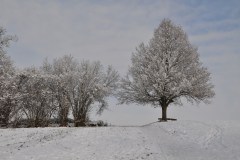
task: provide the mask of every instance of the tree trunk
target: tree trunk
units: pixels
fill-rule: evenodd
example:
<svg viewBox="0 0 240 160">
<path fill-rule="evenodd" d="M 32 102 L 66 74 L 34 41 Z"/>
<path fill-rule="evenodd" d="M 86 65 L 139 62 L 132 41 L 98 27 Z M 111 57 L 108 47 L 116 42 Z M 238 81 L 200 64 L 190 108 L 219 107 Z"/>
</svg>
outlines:
<svg viewBox="0 0 240 160">
<path fill-rule="evenodd" d="M 10 114 L 11 112 L 10 107 L 6 107 L 5 111 L 4 109 L 0 110 L 0 126 L 7 127 L 5 126 L 9 126 L 8 125 Z"/>
<path fill-rule="evenodd" d="M 66 127 L 68 124 L 68 108 L 61 108 L 59 112 L 59 117 L 60 127 Z"/>
<path fill-rule="evenodd" d="M 32 127 L 40 127 L 39 123 L 40 125 L 40 123 L 38 118 L 37 117 L 34 121 L 34 126 Z"/>
<path fill-rule="evenodd" d="M 68 116 L 69 110 L 70 106 L 69 108 L 69 102 L 68 104 L 67 99 L 64 95 L 64 97 L 61 98 L 63 99 L 58 100 L 62 103 L 59 104 L 59 112 L 58 114 L 61 128 L 62 127 L 66 127 L 68 124 Z"/>
<path fill-rule="evenodd" d="M 67 127 L 68 123 L 68 119 L 65 117 L 64 117 L 61 124 L 60 125 L 60 126 L 65 127 Z"/>
<path fill-rule="evenodd" d="M 74 126 L 77 127 L 81 127 L 86 126 L 86 119 L 85 115 L 82 115 L 74 119 Z"/>
<path fill-rule="evenodd" d="M 167 106 L 163 105 L 165 106 L 162 106 L 162 119 L 163 121 L 167 121 Z"/>
</svg>

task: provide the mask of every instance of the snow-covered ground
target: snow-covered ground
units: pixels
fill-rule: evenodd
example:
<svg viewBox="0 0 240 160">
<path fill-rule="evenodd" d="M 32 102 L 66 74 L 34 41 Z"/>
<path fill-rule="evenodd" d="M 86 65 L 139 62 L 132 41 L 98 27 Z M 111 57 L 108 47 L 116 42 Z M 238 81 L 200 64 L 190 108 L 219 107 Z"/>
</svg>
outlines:
<svg viewBox="0 0 240 160">
<path fill-rule="evenodd" d="M 224 160 L 240 160 L 240 122 L 215 122 L 207 123 L 192 121 L 178 121 L 172 122 L 153 123 L 148 125 L 136 127 L 116 127 L 82 128 L 39 128 L 17 129 L 0 129 L 0 159 L 3 160 L 75 160 L 79 159 L 82 160 L 140 160 L 144 159 L 153 160 Z"/>
</svg>

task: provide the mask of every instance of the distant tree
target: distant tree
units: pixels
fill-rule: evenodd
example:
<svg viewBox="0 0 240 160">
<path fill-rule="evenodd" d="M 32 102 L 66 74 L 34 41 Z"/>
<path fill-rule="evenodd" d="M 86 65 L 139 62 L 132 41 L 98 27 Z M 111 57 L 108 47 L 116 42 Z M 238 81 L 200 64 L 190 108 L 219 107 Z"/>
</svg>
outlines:
<svg viewBox="0 0 240 160">
<path fill-rule="evenodd" d="M 187 101 L 192 102 L 208 102 L 215 94 L 213 90 L 213 86 L 210 82 L 210 73 L 208 72 L 206 67 L 203 67 L 201 62 L 199 62 L 199 54 L 196 47 L 193 46 L 189 41 L 187 35 L 180 26 L 175 25 L 172 21 L 165 18 L 154 32 L 153 38 L 146 44 L 141 43 L 136 49 L 132 56 L 132 66 L 130 66 L 128 74 L 121 82 L 121 88 L 119 92 L 119 99 L 120 103 L 125 103 L 150 104 L 156 107 L 159 106 L 162 108 L 162 120 L 167 122 L 167 109 L 170 104 L 181 104 L 181 98 L 186 98 Z"/>
<path fill-rule="evenodd" d="M 10 46 L 9 45 L 11 41 L 16 40 L 16 36 L 6 35 L 6 30 L 1 27 L 0 28 L 0 126 L 7 126 L 9 122 L 9 121 L 13 116 L 15 112 L 17 109 L 17 103 L 18 99 L 17 86 L 15 76 L 15 69 L 13 65 L 13 63 L 10 58 L 6 53 L 6 48 Z"/>
</svg>

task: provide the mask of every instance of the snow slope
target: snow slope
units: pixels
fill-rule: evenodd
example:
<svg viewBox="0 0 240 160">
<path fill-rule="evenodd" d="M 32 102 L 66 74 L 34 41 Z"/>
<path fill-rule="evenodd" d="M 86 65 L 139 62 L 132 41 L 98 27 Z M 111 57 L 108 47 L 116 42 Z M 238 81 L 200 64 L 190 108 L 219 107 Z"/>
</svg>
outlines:
<svg viewBox="0 0 240 160">
<path fill-rule="evenodd" d="M 237 122 L 216 122 L 207 123 L 192 121 L 179 121 L 173 122 L 152 123 L 148 125 L 137 127 L 110 127 L 88 128 L 39 128 L 17 129 L 0 129 L 0 160 L 57 160 L 116 160 L 140 160 L 144 159 L 153 160 L 198 160 L 202 159 L 207 160 L 240 160 L 240 124 Z"/>
</svg>

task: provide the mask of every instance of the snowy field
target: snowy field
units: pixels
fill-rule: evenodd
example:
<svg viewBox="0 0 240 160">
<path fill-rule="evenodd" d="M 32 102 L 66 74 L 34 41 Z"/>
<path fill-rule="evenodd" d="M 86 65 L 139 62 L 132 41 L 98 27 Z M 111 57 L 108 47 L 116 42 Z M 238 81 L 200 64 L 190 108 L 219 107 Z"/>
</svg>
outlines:
<svg viewBox="0 0 240 160">
<path fill-rule="evenodd" d="M 152 123 L 148 125 L 137 127 L 110 127 L 88 128 L 37 128 L 15 129 L 0 129 L 0 159 L 3 160 L 88 160 L 140 160 L 144 159 L 151 160 L 233 160 L 240 160 L 240 124 L 237 122 L 216 122 L 207 123 L 192 121 L 179 121 L 173 122 Z"/>
</svg>

